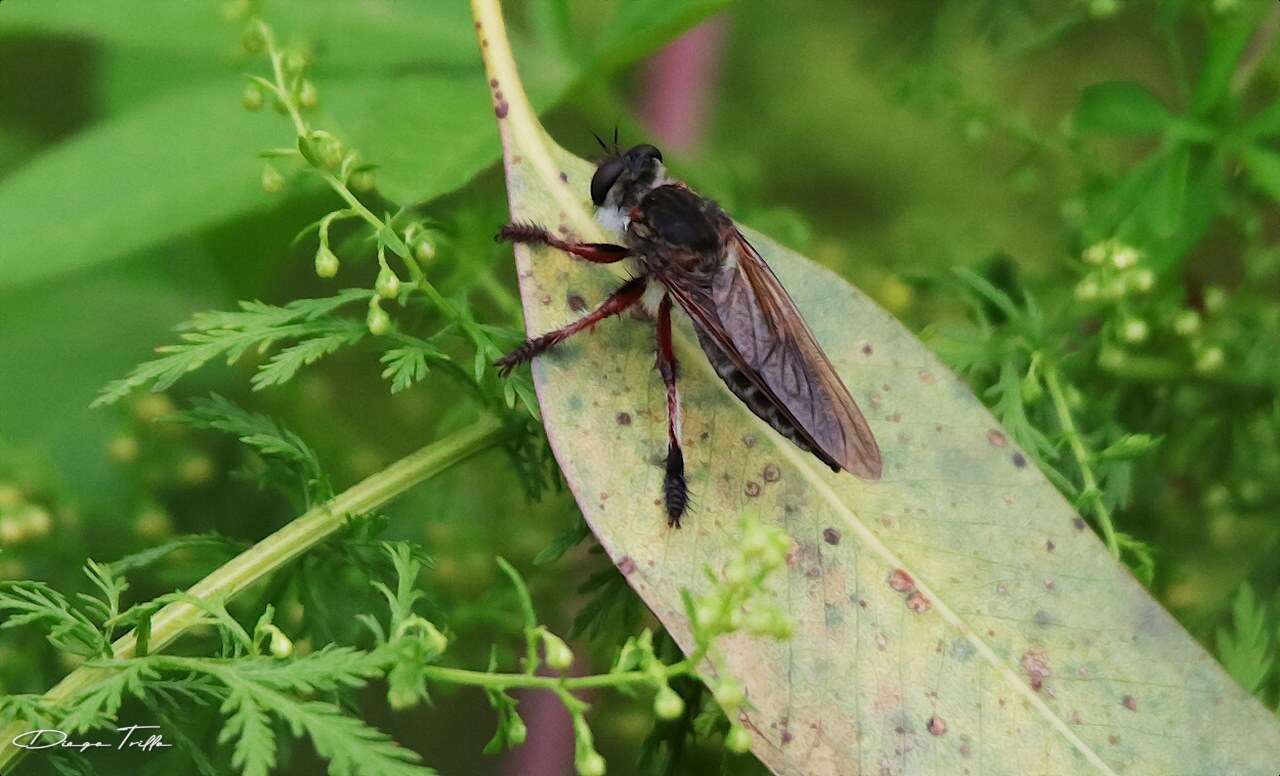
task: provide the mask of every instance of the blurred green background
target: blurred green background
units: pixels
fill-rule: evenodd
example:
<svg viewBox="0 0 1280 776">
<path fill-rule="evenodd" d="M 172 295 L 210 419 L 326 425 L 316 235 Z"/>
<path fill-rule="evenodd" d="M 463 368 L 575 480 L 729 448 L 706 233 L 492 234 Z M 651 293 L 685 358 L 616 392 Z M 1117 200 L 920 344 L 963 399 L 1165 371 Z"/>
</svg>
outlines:
<svg viewBox="0 0 1280 776">
<path fill-rule="evenodd" d="M 1182 622 L 1223 658 L 1262 674 L 1252 689 L 1272 703 L 1280 481 L 1280 365 L 1279 154 L 1274 3 L 990 0 L 967 2 L 524 2 L 507 3 L 522 72 L 552 134 L 565 146 L 589 157 L 593 130 L 664 145 L 669 167 L 739 217 L 839 271 L 940 348 L 993 403 L 1007 400 L 1010 373 L 1029 427 L 1046 435 L 1044 463 L 1078 486 L 1079 474 L 1029 365 L 985 339 L 982 354 L 953 347 L 980 314 L 1008 341 L 1007 318 L 965 292 L 951 269 L 967 266 L 1020 305 L 1030 292 L 1042 310 L 1044 346 L 1060 357 L 1077 421 L 1094 451 L 1111 450 L 1131 434 L 1151 434 L 1160 444 L 1096 461 L 1106 504 L 1129 541 L 1126 559 Z M 344 349 L 282 386 L 249 392 L 253 356 L 229 369 L 214 363 L 165 394 L 141 394 L 111 409 L 88 409 L 100 388 L 175 338 L 171 328 L 194 313 L 254 298 L 276 303 L 372 284 L 378 268 L 354 229 L 340 233 L 344 266 L 336 282 L 314 277 L 314 240 L 292 238 L 337 203 L 319 181 L 285 167 L 283 192 L 263 192 L 261 149 L 293 143 L 286 118 L 241 107 L 242 73 L 263 70 L 213 1 L 4 0 L 0 5 L 0 517 L 1 577 L 76 587 L 84 558 L 110 560 L 176 535 L 214 530 L 250 542 L 295 516 L 290 502 L 230 474 L 246 457 L 233 441 L 152 420 L 212 389 L 277 418 L 312 444 L 341 488 L 472 417 L 464 392 L 438 376 L 391 397 L 374 352 Z M 388 207 L 413 206 L 431 221 L 438 252 L 427 273 L 485 324 L 520 327 L 510 250 L 489 241 L 505 214 L 497 138 L 465 2 L 269 0 L 262 11 L 286 42 L 308 46 L 321 103 L 313 119 L 377 164 L 378 195 Z M 431 605 L 480 664 L 494 639 L 511 646 L 514 628 L 493 556 L 504 555 L 522 569 L 578 516 L 563 489 L 532 502 L 505 456 L 491 451 L 393 503 L 388 534 L 419 540 L 436 560 L 428 577 Z M 445 773 L 515 772 L 511 761 L 480 756 L 493 716 L 478 693 L 442 694 L 434 707 L 393 717 L 371 704 L 369 715 Z M 546 622 L 565 630 L 590 596 L 571 592 L 608 564 L 583 549 L 529 573 Z M 69 668 L 36 636 L 17 631 L 0 635 L 0 690 L 39 693 Z M 671 61 L 647 59 L 679 31 L 715 11 L 690 109 L 667 105 Z M 596 733 L 615 773 L 627 773 L 652 720 L 647 704 L 602 697 Z M 226 555 L 192 552 L 133 581 L 137 600 L 195 581 Z M 1262 623 L 1246 654 L 1223 655 L 1218 630 L 1242 627 L 1230 610 L 1245 582 L 1259 595 L 1248 616 Z M 1106 297 L 1116 246 L 1132 246 L 1155 286 Z M 612 611 L 623 633 L 642 615 L 619 588 Z M 1134 81 L 1146 91 L 1093 92 L 1089 86 Z M 680 772 L 696 773 L 719 756 L 706 752 Z M 597 660 L 607 660 L 608 630 L 595 640 Z M 1109 251 L 1100 269 L 1087 258 L 1094 245 Z M 669 138 L 645 122 L 664 114 Z"/>
</svg>

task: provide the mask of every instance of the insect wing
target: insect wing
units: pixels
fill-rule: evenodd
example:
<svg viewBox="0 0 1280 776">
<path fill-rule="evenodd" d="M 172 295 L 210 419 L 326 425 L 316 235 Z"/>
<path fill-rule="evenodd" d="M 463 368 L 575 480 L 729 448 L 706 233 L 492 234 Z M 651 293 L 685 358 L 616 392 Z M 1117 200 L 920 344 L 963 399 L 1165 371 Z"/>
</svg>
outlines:
<svg viewBox="0 0 1280 776">
<path fill-rule="evenodd" d="M 879 479 L 882 469 L 881 455 L 871 429 L 791 299 L 768 265 L 736 228 L 728 236 L 730 259 L 715 275 L 709 293 L 683 288 L 678 284 L 668 284 L 703 335 L 709 337 L 783 417 L 826 459 L 864 479 Z"/>
</svg>

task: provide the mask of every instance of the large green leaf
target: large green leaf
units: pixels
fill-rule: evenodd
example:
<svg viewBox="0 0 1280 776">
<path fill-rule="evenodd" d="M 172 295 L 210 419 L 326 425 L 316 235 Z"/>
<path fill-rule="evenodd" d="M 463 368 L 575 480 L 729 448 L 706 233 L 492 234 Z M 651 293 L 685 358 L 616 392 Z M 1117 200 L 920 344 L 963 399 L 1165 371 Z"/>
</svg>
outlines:
<svg viewBox="0 0 1280 776">
<path fill-rule="evenodd" d="M 757 233 L 747 232 L 793 295 L 869 418 L 884 452 L 885 478 L 876 484 L 832 472 L 754 419 L 711 372 L 686 323 L 679 324 L 686 457 L 694 507 L 681 530 L 668 530 L 659 502 L 665 446 L 665 394 L 653 367 L 653 327 L 636 319 L 613 320 L 533 364 L 539 398 L 554 452 L 589 524 L 620 570 L 683 647 L 691 646 L 680 591 L 698 593 L 734 550 L 738 520 L 747 515 L 785 529 L 795 542 L 786 579 L 778 590 L 798 625 L 795 637 L 786 644 L 735 636 L 725 650 L 729 669 L 748 686 L 754 752 L 776 772 L 792 774 L 1230 774 L 1274 776 L 1280 731 L 1270 713 L 1245 694 L 1106 549 L 981 404 L 910 332 L 839 277 Z M 585 193 L 592 168 L 548 139 L 520 92 L 493 1 L 476 0 L 490 45 L 487 65 L 511 104 L 501 124 L 511 217 L 564 228 L 586 240 L 608 239 L 591 219 Z M 528 330 L 542 332 L 576 318 L 578 298 L 596 302 L 619 281 L 615 274 L 549 250 L 519 247 L 515 254 Z"/>
<path fill-rule="evenodd" d="M 266 198 L 257 185 L 260 163 L 253 155 L 262 148 L 292 144 L 288 122 L 268 111 L 253 116 L 240 108 L 237 75 L 228 67 L 225 77 L 181 87 L 114 114 L 34 159 L 0 183 L 0 287 L 25 285 L 127 256 L 132 251 L 211 226 L 263 205 Z M 318 5 L 291 0 L 267 5 L 283 39 L 314 43 L 320 62 L 351 66 L 350 73 L 317 75 L 322 112 L 315 125 L 331 129 L 380 167 L 380 189 L 393 201 L 407 206 L 456 190 L 496 159 L 496 139 L 474 52 L 474 29 L 461 3 L 325 2 Z M 259 69 L 236 53 L 235 30 L 217 19 L 213 2 L 146 4 L 146 16 L 122 12 L 119 5 L 77 0 L 63 4 L 7 3 L 0 16 L 0 35 L 16 32 L 81 36 L 106 47 L 115 60 L 137 58 L 158 68 L 179 50 L 193 69 L 230 64 L 238 55 L 240 68 Z M 610 68 L 628 62 L 726 2 L 722 0 L 658 6 L 647 0 L 630 0 L 619 13 L 638 7 L 646 13 L 627 16 L 632 35 L 600 44 L 596 58 Z M 543 48 L 533 61 L 532 93 L 540 109 L 555 104 L 584 72 Z M 110 82 L 103 89 L 109 94 L 150 93 L 146 85 Z"/>
</svg>

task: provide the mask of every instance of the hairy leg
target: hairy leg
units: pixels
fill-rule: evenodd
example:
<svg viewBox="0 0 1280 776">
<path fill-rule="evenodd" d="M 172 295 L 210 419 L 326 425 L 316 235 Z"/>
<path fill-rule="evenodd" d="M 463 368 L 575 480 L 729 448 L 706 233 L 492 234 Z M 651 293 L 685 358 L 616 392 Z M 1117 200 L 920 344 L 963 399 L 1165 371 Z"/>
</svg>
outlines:
<svg viewBox="0 0 1280 776">
<path fill-rule="evenodd" d="M 642 298 L 647 282 L 647 276 L 642 275 L 628 281 L 616 290 L 596 309 L 582 318 L 561 328 L 528 340 L 514 350 L 497 361 L 496 365 L 503 376 L 507 375 L 518 365 L 528 361 L 571 336 L 589 328 L 609 316 L 620 314 L 635 304 Z"/>
<path fill-rule="evenodd" d="M 512 223 L 502 226 L 495 237 L 496 241 L 542 245 L 553 247 L 592 262 L 604 264 L 617 262 L 628 256 L 630 252 L 624 246 L 608 243 L 582 243 L 566 241 L 556 236 L 543 227 L 533 224 Z"/>
<path fill-rule="evenodd" d="M 657 365 L 666 387 L 668 446 L 664 480 L 664 499 L 668 517 L 668 524 L 678 528 L 688 505 L 687 483 L 685 478 L 683 454 L 680 443 L 680 404 L 676 386 L 677 364 L 673 346 L 671 315 L 672 303 L 669 295 L 663 297 L 658 309 L 657 326 Z"/>
</svg>

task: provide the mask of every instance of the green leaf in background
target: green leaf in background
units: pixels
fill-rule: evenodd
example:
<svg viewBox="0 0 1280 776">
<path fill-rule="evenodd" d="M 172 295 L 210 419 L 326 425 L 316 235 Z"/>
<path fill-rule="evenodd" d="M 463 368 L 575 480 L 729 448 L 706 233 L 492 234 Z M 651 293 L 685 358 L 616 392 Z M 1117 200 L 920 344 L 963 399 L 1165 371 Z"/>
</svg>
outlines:
<svg viewBox="0 0 1280 776">
<path fill-rule="evenodd" d="M 871 421 L 885 456 L 885 476 L 878 484 L 832 473 L 754 418 L 710 370 L 686 324 L 679 326 L 686 457 L 694 506 L 682 530 L 667 530 L 660 505 L 666 397 L 652 367 L 653 327 L 631 320 L 613 321 L 535 362 L 533 371 L 551 445 L 585 516 L 622 573 L 683 647 L 691 646 L 681 591 L 697 595 L 708 583 L 705 568 L 718 572 L 739 540 L 733 529 L 744 515 L 784 528 L 795 542 L 782 595 L 797 624 L 796 635 L 786 643 L 736 637 L 723 649 L 728 670 L 746 684 L 754 752 L 776 773 L 860 774 L 888 768 L 898 773 L 1072 774 L 1151 775 L 1223 773 L 1274 776 L 1280 728 L 1105 550 L 1072 508 L 1014 445 L 979 401 L 905 328 L 838 277 L 761 235 L 748 235 L 786 284 Z M 585 240 L 607 239 L 591 218 L 585 194 L 593 168 L 550 141 L 524 98 L 494 10 L 487 18 L 489 75 L 501 82 L 512 108 L 501 122 L 512 219 L 563 227 Z M 600 299 L 619 282 L 614 274 L 550 250 L 516 249 L 527 329 L 541 333 L 577 317 L 569 298 Z"/>
<path fill-rule="evenodd" d="M 0 263 L 0 287 L 14 287 L 90 267 L 231 216 L 266 199 L 257 181 L 261 163 L 251 152 L 276 140 L 280 128 L 239 108 L 229 82 L 221 82 L 198 84 L 156 99 L 123 116 L 94 126 L 67 143 L 56 146 L 0 182 Z"/>
<path fill-rule="evenodd" d="M 1280 153 L 1265 148 L 1253 146 L 1246 149 L 1242 155 L 1251 181 L 1261 190 L 1274 200 L 1280 203 Z"/>
<path fill-rule="evenodd" d="M 1082 93 L 1075 115 L 1076 124 L 1081 130 L 1131 135 L 1146 135 L 1160 133 L 1168 127 L 1173 117 L 1167 108 L 1143 86 L 1132 82 L 1106 82 L 1087 87 Z"/>
</svg>

